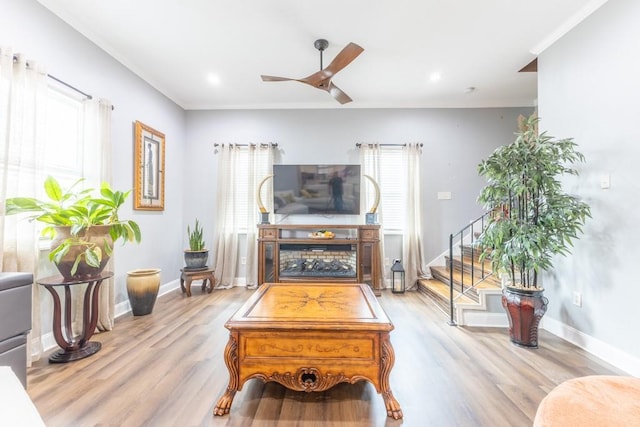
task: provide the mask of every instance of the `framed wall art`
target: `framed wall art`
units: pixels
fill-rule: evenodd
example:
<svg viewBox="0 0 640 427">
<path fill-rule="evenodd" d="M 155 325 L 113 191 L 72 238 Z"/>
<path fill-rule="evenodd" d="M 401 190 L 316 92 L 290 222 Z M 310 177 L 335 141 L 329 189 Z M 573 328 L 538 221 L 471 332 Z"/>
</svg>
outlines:
<svg viewBox="0 0 640 427">
<path fill-rule="evenodd" d="M 135 195 L 134 202 L 134 209 L 141 210 L 164 210 L 165 144 L 165 135 L 146 125 L 136 120 L 135 125 L 135 150 L 134 177 L 135 181 L 134 186 Z"/>
</svg>

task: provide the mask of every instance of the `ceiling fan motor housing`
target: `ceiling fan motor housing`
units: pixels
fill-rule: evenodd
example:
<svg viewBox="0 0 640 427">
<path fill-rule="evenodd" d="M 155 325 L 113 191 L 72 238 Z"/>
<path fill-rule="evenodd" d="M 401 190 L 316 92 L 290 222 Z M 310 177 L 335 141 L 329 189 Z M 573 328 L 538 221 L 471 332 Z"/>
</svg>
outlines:
<svg viewBox="0 0 640 427">
<path fill-rule="evenodd" d="M 323 51 L 327 48 L 329 43 L 328 42 L 326 39 L 319 39 L 314 42 L 314 47 L 318 50 L 322 52 Z"/>
</svg>

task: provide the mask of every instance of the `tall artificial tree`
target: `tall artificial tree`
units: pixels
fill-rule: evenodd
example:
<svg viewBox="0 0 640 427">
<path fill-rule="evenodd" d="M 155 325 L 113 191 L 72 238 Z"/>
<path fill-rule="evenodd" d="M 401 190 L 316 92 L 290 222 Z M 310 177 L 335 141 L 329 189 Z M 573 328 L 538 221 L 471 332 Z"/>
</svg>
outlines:
<svg viewBox="0 0 640 427">
<path fill-rule="evenodd" d="M 493 271 L 508 275 L 511 286 L 529 289 L 537 289 L 540 272 L 551 268 L 554 255 L 570 253 L 574 241 L 582 231 L 586 218 L 590 217 L 590 207 L 577 197 L 564 192 L 560 178 L 565 175 L 579 175 L 573 164 L 584 162 L 584 156 L 576 150 L 577 144 L 570 138 L 556 140 L 544 132 L 538 133 L 539 119 L 535 114 L 527 118 L 520 116 L 518 120 L 519 128 L 514 143 L 498 148 L 478 166 L 479 174 L 487 179 L 487 185 L 482 189 L 478 199 L 485 209 L 492 212 L 483 231 L 476 242 L 484 250 L 481 257 L 490 259 Z"/>
</svg>

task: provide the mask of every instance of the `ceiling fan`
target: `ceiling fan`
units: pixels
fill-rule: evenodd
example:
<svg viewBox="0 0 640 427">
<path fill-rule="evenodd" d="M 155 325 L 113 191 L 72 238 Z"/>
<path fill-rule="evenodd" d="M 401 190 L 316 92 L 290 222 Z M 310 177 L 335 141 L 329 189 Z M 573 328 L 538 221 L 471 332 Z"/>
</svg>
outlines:
<svg viewBox="0 0 640 427">
<path fill-rule="evenodd" d="M 263 75 L 261 75 L 262 80 L 266 82 L 277 81 L 296 81 L 304 83 L 325 91 L 331 94 L 339 103 L 343 104 L 353 101 L 349 96 L 335 85 L 331 80 L 335 74 L 344 68 L 363 52 L 363 48 L 356 44 L 351 42 L 340 52 L 326 68 L 323 68 L 323 52 L 328 46 L 328 41 L 324 39 L 319 39 L 314 42 L 314 46 L 320 53 L 320 71 L 300 79 Z"/>
</svg>

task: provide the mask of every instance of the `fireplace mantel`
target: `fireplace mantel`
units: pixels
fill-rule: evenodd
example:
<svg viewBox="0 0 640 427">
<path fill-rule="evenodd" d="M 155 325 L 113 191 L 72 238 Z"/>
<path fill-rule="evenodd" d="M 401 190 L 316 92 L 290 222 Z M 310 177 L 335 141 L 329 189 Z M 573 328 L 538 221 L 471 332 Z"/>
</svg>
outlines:
<svg viewBox="0 0 640 427">
<path fill-rule="evenodd" d="M 359 225 L 295 225 L 259 224 L 259 246 L 258 285 L 268 282 L 272 283 L 285 282 L 327 282 L 362 283 L 368 283 L 376 295 L 380 295 L 381 287 L 379 225 L 375 224 Z M 313 232 L 325 230 L 333 232 L 333 238 L 320 238 L 313 236 Z M 319 269 L 314 272 L 312 266 Z M 351 267 L 354 271 L 348 271 Z M 322 268 L 318 268 L 319 263 Z"/>
</svg>

